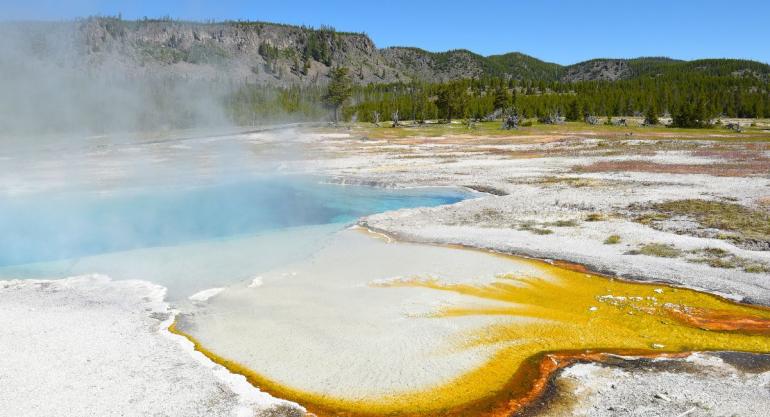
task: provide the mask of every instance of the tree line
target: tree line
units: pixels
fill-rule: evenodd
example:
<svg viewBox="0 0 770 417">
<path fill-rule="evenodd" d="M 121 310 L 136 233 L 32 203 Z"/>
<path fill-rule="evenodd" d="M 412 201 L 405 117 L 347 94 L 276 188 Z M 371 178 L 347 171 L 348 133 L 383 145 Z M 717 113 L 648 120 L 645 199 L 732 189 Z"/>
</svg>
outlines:
<svg viewBox="0 0 770 417">
<path fill-rule="evenodd" d="M 631 80 L 562 82 L 526 81 L 498 78 L 470 79 L 440 83 L 406 83 L 357 87 L 353 90 L 350 105 L 345 108 L 344 116 L 349 119 L 353 117 L 360 121 L 374 121 L 375 115 L 387 118 L 397 112 L 402 118 L 419 121 L 430 120 L 472 119 L 479 120 L 500 114 L 500 110 L 513 109 L 523 118 L 544 118 L 556 114 L 568 120 L 583 120 L 588 116 L 620 117 L 625 116 L 671 116 L 675 124 L 685 127 L 696 127 L 708 124 L 710 120 L 719 117 L 760 118 L 770 117 L 770 87 L 767 80 L 755 77 L 721 76 L 680 73 L 662 77 L 643 77 Z"/>
<path fill-rule="evenodd" d="M 504 113 L 514 111 L 520 119 L 536 118 L 541 119 L 556 116 L 572 121 L 580 121 L 590 117 L 617 117 L 632 116 L 643 117 L 651 122 L 657 122 L 658 117 L 671 117 L 675 126 L 688 127 L 702 127 L 719 117 L 742 118 L 770 118 L 770 86 L 767 79 L 755 76 L 717 75 L 694 72 L 678 72 L 661 76 L 645 76 L 630 80 L 561 82 L 553 81 L 518 80 L 495 77 L 468 79 L 437 83 L 419 82 L 388 84 L 353 85 L 345 68 L 332 69 L 332 80 L 327 86 L 293 87 L 269 87 L 257 85 L 243 85 L 229 96 L 228 107 L 237 122 L 254 121 L 279 115 L 290 116 L 295 119 L 318 119 L 331 116 L 336 119 L 376 122 L 395 119 L 421 121 L 429 120 L 448 121 L 455 119 L 480 120 L 500 117 Z"/>
</svg>

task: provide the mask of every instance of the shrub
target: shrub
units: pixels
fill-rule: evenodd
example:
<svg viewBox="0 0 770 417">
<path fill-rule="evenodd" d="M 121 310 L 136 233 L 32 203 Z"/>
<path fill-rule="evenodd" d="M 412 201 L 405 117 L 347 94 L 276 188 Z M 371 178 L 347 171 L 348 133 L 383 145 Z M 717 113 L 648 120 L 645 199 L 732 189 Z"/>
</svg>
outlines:
<svg viewBox="0 0 770 417">
<path fill-rule="evenodd" d="M 591 213 L 586 217 L 586 221 L 590 222 L 601 221 L 605 219 L 604 215 L 603 215 L 599 213 Z"/>
<path fill-rule="evenodd" d="M 555 222 L 552 223 L 553 226 L 560 227 L 574 227 L 578 226 L 579 222 L 573 219 L 569 219 L 571 220 L 559 220 Z"/>
</svg>

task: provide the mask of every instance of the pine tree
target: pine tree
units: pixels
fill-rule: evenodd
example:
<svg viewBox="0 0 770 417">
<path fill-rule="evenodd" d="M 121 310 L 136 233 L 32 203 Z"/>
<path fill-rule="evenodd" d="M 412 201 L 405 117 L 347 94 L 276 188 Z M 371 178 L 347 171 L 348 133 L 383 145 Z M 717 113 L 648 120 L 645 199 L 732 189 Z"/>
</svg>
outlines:
<svg viewBox="0 0 770 417">
<path fill-rule="evenodd" d="M 329 106 L 333 108 L 333 119 L 335 124 L 339 122 L 340 111 L 345 103 L 352 95 L 351 81 L 348 75 L 348 69 L 344 67 L 337 67 L 330 72 L 331 80 L 323 97 L 323 101 Z"/>
<path fill-rule="evenodd" d="M 436 103 L 435 103 L 438 110 L 448 123 L 451 123 L 452 115 L 452 101 L 453 101 L 451 89 L 447 86 L 443 86 L 443 87 L 439 89 L 437 96 Z"/>
<path fill-rule="evenodd" d="M 655 108 L 653 104 L 649 105 L 645 113 L 644 124 L 647 125 L 656 125 L 660 122 L 659 121 L 657 114 L 657 110 Z"/>
<path fill-rule="evenodd" d="M 581 116 L 580 112 L 580 108 L 576 99 L 573 99 L 569 104 L 565 116 L 567 120 L 572 121 L 576 121 L 580 120 Z"/>
<path fill-rule="evenodd" d="M 503 87 L 498 87 L 495 92 L 494 101 L 494 110 L 501 110 L 510 107 L 511 103 L 511 97 L 507 91 Z"/>
</svg>

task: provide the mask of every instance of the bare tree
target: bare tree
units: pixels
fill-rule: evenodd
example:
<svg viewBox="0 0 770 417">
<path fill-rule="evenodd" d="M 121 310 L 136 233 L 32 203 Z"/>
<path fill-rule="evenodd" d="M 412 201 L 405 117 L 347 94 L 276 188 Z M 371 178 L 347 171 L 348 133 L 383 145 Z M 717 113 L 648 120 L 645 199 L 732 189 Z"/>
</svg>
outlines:
<svg viewBox="0 0 770 417">
<path fill-rule="evenodd" d="M 377 111 L 373 111 L 372 117 L 373 119 L 373 124 L 378 127 L 379 127 L 380 119 L 380 113 Z"/>
<path fill-rule="evenodd" d="M 512 109 L 508 109 L 504 110 L 502 116 L 503 122 L 501 128 L 505 130 L 517 129 L 519 124 L 519 118 L 518 111 L 514 108 Z"/>
</svg>

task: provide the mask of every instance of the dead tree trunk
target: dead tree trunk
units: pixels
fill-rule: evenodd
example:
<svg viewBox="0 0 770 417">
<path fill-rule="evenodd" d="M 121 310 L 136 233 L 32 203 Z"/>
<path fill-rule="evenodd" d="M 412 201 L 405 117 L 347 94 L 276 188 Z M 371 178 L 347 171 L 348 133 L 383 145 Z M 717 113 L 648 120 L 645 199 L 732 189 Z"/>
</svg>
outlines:
<svg viewBox="0 0 770 417">
<path fill-rule="evenodd" d="M 380 118 L 380 114 L 378 111 L 374 111 L 373 114 L 373 122 L 375 126 L 379 127 Z"/>
</svg>

